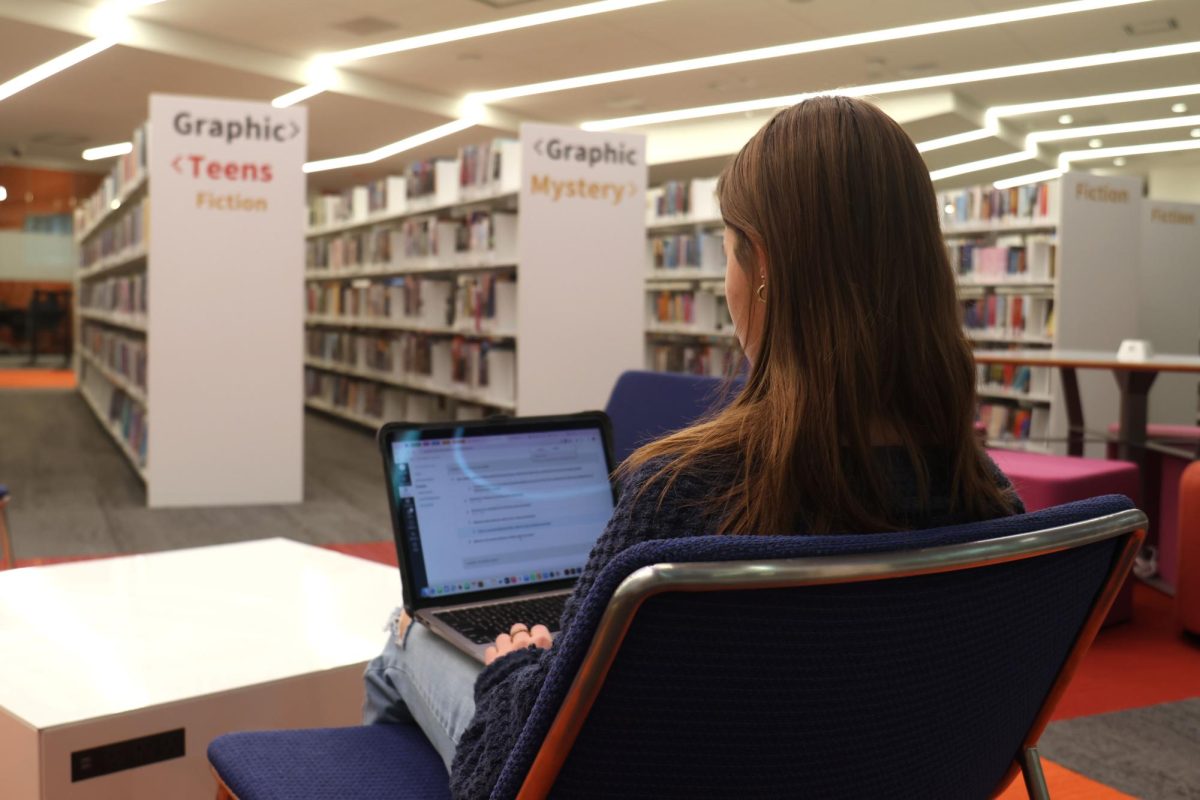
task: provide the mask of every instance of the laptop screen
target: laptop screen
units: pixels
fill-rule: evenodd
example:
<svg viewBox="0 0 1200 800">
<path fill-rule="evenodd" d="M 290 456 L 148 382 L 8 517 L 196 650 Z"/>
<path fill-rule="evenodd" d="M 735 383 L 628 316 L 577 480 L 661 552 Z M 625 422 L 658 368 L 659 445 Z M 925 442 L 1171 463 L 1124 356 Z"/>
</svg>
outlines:
<svg viewBox="0 0 1200 800">
<path fill-rule="evenodd" d="M 582 571 L 592 547 L 611 516 L 614 505 L 604 431 L 594 417 L 552 430 L 510 424 L 395 430 L 383 444 L 390 449 L 390 469 L 398 539 L 405 552 L 407 579 L 414 596 L 427 599 L 572 579 Z"/>
</svg>

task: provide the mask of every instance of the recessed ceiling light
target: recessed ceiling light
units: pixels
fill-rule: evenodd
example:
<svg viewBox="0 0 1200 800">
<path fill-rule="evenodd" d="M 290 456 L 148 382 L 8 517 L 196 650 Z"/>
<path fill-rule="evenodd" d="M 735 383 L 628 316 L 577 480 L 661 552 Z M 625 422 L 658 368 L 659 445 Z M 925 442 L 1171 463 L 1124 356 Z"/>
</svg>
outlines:
<svg viewBox="0 0 1200 800">
<path fill-rule="evenodd" d="M 1200 128 L 1195 128 L 1190 131 L 1190 136 L 1193 138 L 1200 138 Z"/>
<path fill-rule="evenodd" d="M 955 212 L 955 208 L 954 204 L 947 203 L 944 207 L 944 213 L 951 214 Z"/>
<path fill-rule="evenodd" d="M 1071 125 L 1074 121 L 1074 117 L 1070 114 L 1063 114 L 1058 117 L 1058 123 L 1062 125 Z"/>
<path fill-rule="evenodd" d="M 1097 138 L 1093 138 L 1088 141 L 1088 147 L 1093 149 L 1102 147 L 1103 143 L 1101 139 Z"/>
<path fill-rule="evenodd" d="M 7 190 L 4 186 L 0 185 L 0 203 L 6 200 L 8 195 Z"/>
<path fill-rule="evenodd" d="M 1180 102 L 1172 105 L 1171 108 L 1171 112 L 1179 114 L 1186 113 L 1189 107 L 1184 103 Z"/>
<path fill-rule="evenodd" d="M 1126 157 L 1116 157 L 1113 161 L 1114 166 L 1124 166 L 1127 162 Z"/>
</svg>

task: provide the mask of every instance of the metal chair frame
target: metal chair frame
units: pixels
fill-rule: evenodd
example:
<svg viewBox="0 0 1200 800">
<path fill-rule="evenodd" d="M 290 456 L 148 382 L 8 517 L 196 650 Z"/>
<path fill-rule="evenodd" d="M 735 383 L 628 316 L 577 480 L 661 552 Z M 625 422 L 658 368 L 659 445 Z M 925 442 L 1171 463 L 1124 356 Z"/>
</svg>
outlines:
<svg viewBox="0 0 1200 800">
<path fill-rule="evenodd" d="M 1139 510 L 1129 510 L 1082 522 L 989 540 L 901 552 L 791 559 L 766 562 L 667 563 L 644 567 L 629 575 L 614 592 L 581 665 L 520 789 L 519 800 L 546 798 L 568 756 L 640 606 L 650 597 L 666 592 L 789 588 L 903 578 L 997 565 L 1055 553 L 1126 535 L 1103 587 L 1072 648 L 1010 768 L 994 792 L 999 795 L 1021 770 L 1031 800 L 1048 800 L 1049 796 L 1036 746 L 1052 712 L 1097 633 L 1130 568 L 1146 532 L 1147 516 Z"/>
</svg>

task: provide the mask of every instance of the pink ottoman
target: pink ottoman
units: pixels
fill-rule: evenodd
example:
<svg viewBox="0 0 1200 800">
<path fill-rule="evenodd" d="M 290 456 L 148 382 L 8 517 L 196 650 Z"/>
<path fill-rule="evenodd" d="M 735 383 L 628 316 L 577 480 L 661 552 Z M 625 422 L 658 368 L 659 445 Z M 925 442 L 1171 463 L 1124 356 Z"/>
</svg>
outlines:
<svg viewBox="0 0 1200 800">
<path fill-rule="evenodd" d="M 1194 459 L 1153 451 L 1147 451 L 1148 468 L 1157 472 L 1160 482 L 1158 520 L 1152 520 L 1153 540 L 1157 547 L 1159 577 L 1172 588 L 1179 587 L 1180 517 L 1180 484 L 1183 472 Z M 1147 430 L 1148 440 L 1195 454 L 1200 442 L 1200 427 L 1151 424 Z M 1116 457 L 1116 442 L 1110 442 L 1107 449 L 1110 460 Z M 1119 424 L 1113 423 L 1108 430 L 1111 437 L 1119 437 Z"/>
<path fill-rule="evenodd" d="M 1136 505 L 1139 501 L 1139 474 L 1136 466 L 1128 462 L 989 449 L 988 454 L 1008 477 L 1023 500 L 1029 512 L 1105 494 L 1122 494 L 1131 498 Z M 1128 580 L 1118 595 L 1105 621 L 1105 626 L 1127 620 L 1132 617 L 1132 585 Z"/>
</svg>

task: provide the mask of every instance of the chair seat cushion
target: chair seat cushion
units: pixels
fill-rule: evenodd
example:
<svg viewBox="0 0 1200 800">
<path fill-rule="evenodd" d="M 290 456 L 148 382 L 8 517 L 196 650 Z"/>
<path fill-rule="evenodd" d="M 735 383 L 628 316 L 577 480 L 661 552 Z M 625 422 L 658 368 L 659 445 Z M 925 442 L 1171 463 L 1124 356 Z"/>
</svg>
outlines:
<svg viewBox="0 0 1200 800">
<path fill-rule="evenodd" d="M 450 797 L 447 772 L 439 755 L 416 725 L 397 724 L 339 728 L 232 733 L 216 738 L 209 746 L 208 757 L 219 777 L 239 800 L 292 800 L 301 797 L 311 800 L 436 800 Z"/>
</svg>

